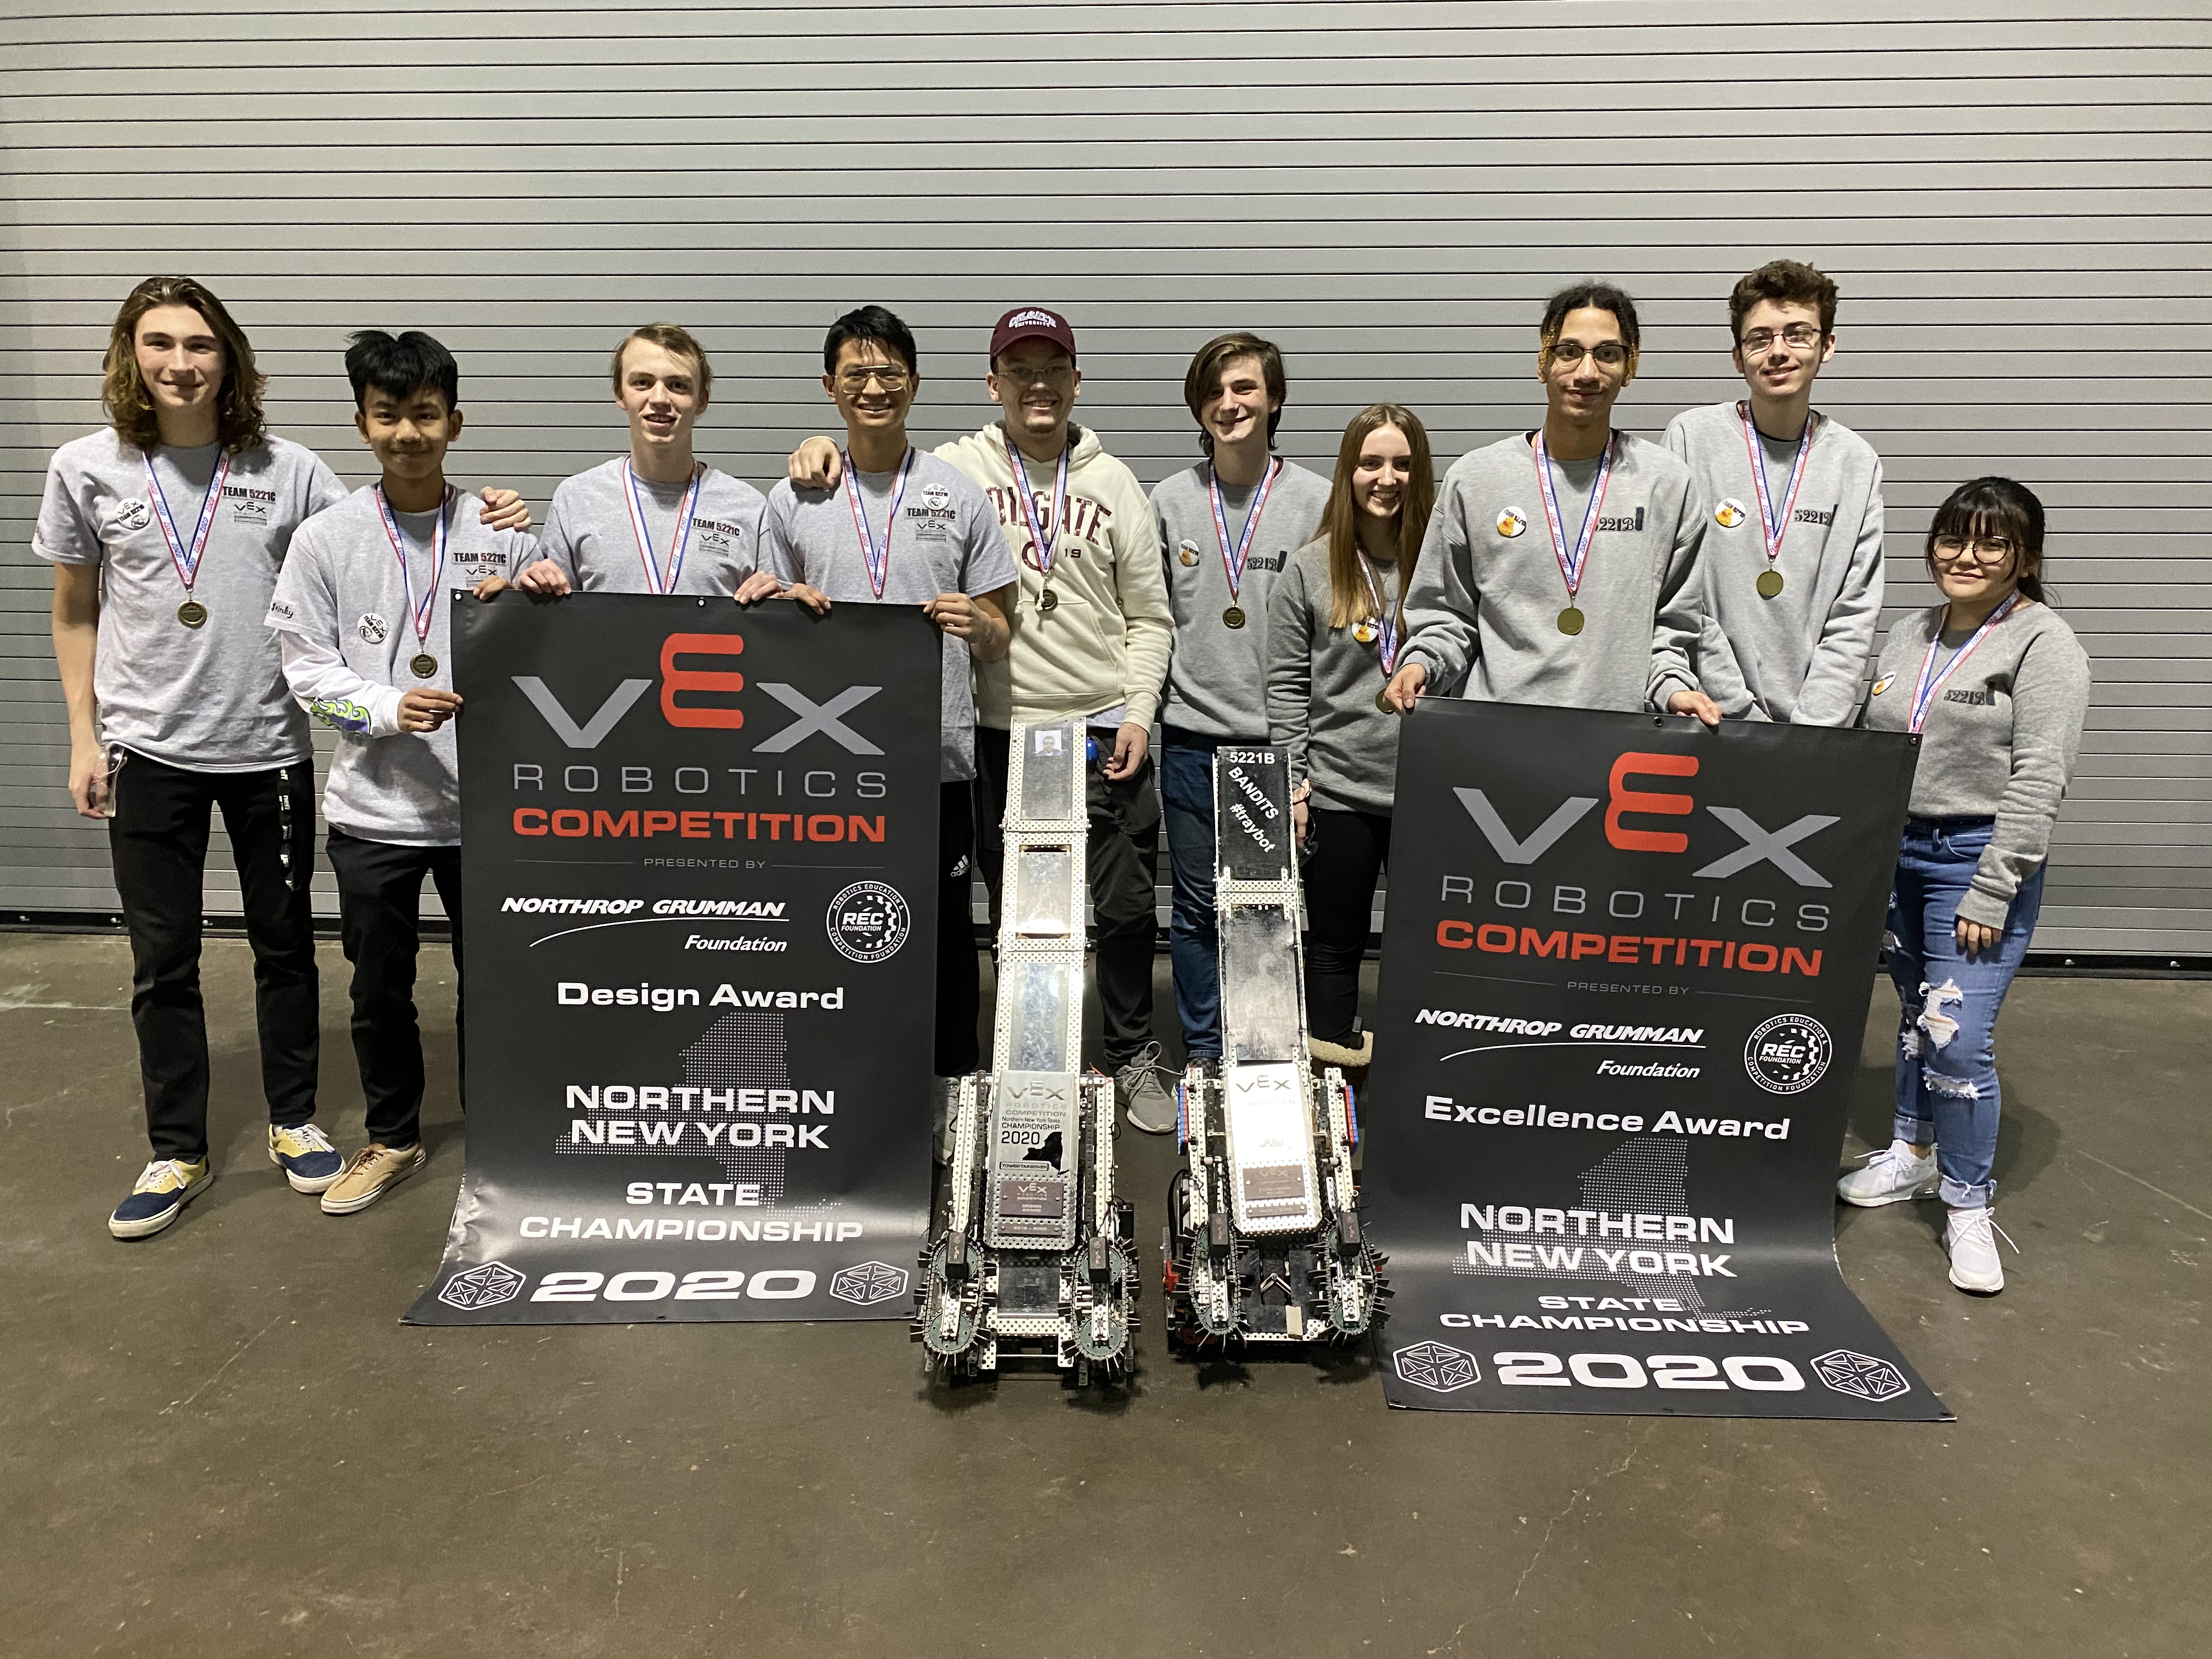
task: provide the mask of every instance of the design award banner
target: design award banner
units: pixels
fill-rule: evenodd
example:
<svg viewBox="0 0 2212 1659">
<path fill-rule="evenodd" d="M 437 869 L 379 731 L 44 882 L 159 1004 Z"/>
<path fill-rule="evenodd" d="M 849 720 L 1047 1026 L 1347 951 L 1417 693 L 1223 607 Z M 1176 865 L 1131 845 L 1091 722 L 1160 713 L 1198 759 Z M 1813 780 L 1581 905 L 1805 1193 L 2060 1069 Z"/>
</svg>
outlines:
<svg viewBox="0 0 2212 1659">
<path fill-rule="evenodd" d="M 843 604 L 819 620 L 791 604 L 585 594 L 547 603 L 510 591 L 484 604 L 458 595 L 453 622 L 464 808 L 464 966 L 467 1163 L 442 1263 L 406 1318 L 425 1325 L 907 1318 L 928 1204 L 939 765 L 939 636 L 916 608 Z"/>
</svg>

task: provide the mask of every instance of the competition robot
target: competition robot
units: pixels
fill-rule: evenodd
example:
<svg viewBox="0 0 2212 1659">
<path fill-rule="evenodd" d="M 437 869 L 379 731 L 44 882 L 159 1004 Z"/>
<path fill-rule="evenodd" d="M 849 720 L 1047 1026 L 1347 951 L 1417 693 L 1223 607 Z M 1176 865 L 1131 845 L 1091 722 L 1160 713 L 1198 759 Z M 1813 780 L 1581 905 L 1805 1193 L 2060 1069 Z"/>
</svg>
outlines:
<svg viewBox="0 0 2212 1659">
<path fill-rule="evenodd" d="M 963 1079 L 956 1103 L 945 1223 L 924 1255 L 915 1335 L 927 1349 L 929 1366 L 948 1379 L 997 1374 L 1008 1360 L 1048 1361 L 1079 1386 L 1115 1381 L 1129 1370 L 1129 1340 L 1137 1323 L 1133 1206 L 1115 1197 L 1115 1097 L 1112 1079 L 1081 1071 L 1087 817 L 1083 724 L 1069 719 L 1015 728 L 1010 750 L 993 1073 Z"/>
<path fill-rule="evenodd" d="M 1310 1059 L 1299 939 L 1303 918 L 1285 750 L 1271 748 L 1221 748 L 1214 759 L 1218 924 L 1223 1057 L 1193 1062 L 1182 1085 L 1182 1136 L 1188 1163 L 1170 1188 L 1164 1271 L 1171 1343 L 1187 1352 L 1204 1352 L 1209 1345 L 1351 1343 L 1369 1331 L 1388 1292 L 1359 1223 L 1352 1160 L 1358 1130 L 1352 1090 L 1334 1066 L 1316 1074 Z"/>
</svg>

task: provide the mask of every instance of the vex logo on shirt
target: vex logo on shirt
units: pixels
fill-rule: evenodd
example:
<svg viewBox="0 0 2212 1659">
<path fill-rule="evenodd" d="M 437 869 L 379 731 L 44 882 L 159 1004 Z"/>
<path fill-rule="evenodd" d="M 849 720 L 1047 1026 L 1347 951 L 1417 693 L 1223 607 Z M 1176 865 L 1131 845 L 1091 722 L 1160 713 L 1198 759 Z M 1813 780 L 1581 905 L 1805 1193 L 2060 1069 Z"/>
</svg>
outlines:
<svg viewBox="0 0 2212 1659">
<path fill-rule="evenodd" d="M 714 555 L 726 555 L 742 544 L 745 532 L 741 526 L 729 522 L 695 517 L 693 523 L 694 533 L 699 537 L 701 550 Z"/>
<path fill-rule="evenodd" d="M 142 499 L 132 499 L 118 502 L 106 520 L 106 529 L 116 533 L 130 533 L 145 529 L 152 521 L 152 510 L 149 502 Z"/>
</svg>

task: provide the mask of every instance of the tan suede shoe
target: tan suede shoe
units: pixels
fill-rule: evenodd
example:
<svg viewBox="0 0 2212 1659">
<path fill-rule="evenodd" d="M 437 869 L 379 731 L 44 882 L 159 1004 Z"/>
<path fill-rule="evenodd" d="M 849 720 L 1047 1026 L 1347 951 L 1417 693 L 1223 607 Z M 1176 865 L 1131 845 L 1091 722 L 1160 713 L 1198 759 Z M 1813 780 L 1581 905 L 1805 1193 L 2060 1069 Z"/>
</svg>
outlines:
<svg viewBox="0 0 2212 1659">
<path fill-rule="evenodd" d="M 393 1148 L 373 1142 L 349 1158 L 337 1182 L 321 1194 L 320 1206 L 326 1214 L 349 1214 L 368 1207 L 401 1181 L 424 1166 L 428 1157 L 420 1144 L 404 1148 Z"/>
</svg>

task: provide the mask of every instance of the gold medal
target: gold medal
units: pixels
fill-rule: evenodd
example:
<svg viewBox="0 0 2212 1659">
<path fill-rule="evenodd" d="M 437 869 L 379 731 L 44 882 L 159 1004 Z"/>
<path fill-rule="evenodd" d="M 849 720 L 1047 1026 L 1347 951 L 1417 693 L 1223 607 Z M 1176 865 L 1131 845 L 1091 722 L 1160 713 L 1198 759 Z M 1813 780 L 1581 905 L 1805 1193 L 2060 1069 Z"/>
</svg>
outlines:
<svg viewBox="0 0 2212 1659">
<path fill-rule="evenodd" d="M 209 614 L 205 606 L 191 597 L 179 606 L 176 615 L 180 623 L 189 629 L 198 629 L 204 625 Z"/>
<path fill-rule="evenodd" d="M 1042 612 L 1048 612 L 1057 608 L 1059 603 L 1057 593 L 1047 586 L 1041 593 L 1038 601 L 1038 610 Z"/>
<path fill-rule="evenodd" d="M 1387 685 L 1382 690 L 1377 692 L 1375 701 L 1378 711 L 1387 714 L 1395 713 L 1395 708 L 1389 697 Z"/>
<path fill-rule="evenodd" d="M 419 679 L 429 679 L 437 673 L 439 665 L 435 657 L 427 653 L 419 653 L 410 659 L 410 667 L 411 673 Z"/>
<path fill-rule="evenodd" d="M 1223 611 L 1223 621 L 1231 629 L 1242 629 L 1246 624 L 1247 617 L 1244 610 L 1239 605 L 1232 604 Z"/>
<path fill-rule="evenodd" d="M 1572 603 L 1558 616 L 1557 625 L 1563 635 L 1577 635 L 1583 631 L 1585 623 L 1584 614 Z"/>
<path fill-rule="evenodd" d="M 1756 580 L 1756 590 L 1762 599 L 1771 599 L 1779 595 L 1784 589 L 1784 579 L 1778 570 L 1771 568 L 1760 573 Z"/>
<path fill-rule="evenodd" d="M 1379 630 L 1372 618 L 1363 618 L 1353 625 L 1352 633 L 1356 641 L 1363 646 L 1373 646 L 1379 635 Z"/>
</svg>

